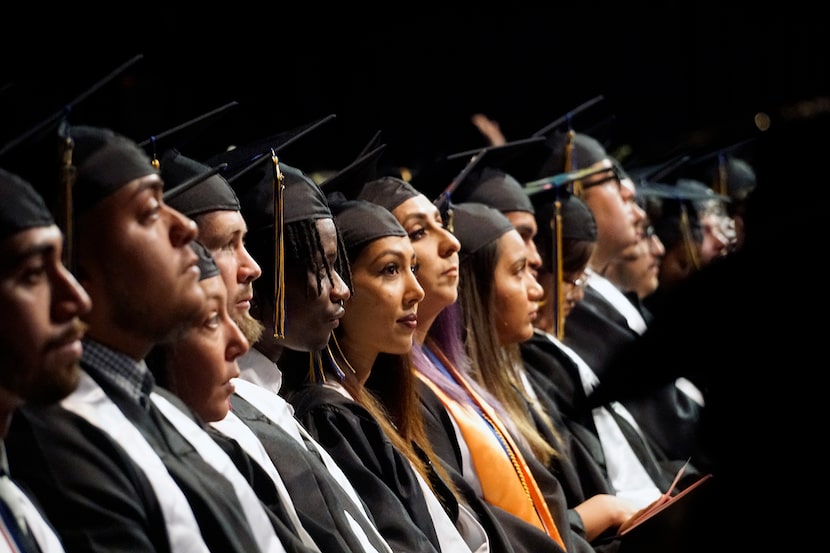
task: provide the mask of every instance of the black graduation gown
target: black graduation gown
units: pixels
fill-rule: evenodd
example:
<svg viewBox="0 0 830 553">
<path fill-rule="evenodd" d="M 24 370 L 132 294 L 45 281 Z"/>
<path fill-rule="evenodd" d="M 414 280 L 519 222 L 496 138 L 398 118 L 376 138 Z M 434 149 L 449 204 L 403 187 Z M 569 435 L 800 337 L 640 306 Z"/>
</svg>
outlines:
<svg viewBox="0 0 830 553">
<path fill-rule="evenodd" d="M 578 473 L 584 491 L 588 497 L 600 493 L 615 494 L 608 476 L 605 454 L 590 410 L 586 405 L 586 398 L 578 368 L 569 356 L 537 330 L 529 340 L 521 344 L 521 354 L 530 379 L 538 394 L 547 402 L 556 405 L 570 445 L 568 452 Z M 607 406 L 609 412 L 614 418 L 638 458 L 657 486 L 663 491 L 667 489 L 680 465 L 676 460 L 667 458 L 613 409 Z"/>
<path fill-rule="evenodd" d="M 67 551 L 169 551 L 168 533 L 159 501 L 145 473 L 121 446 L 104 431 L 80 416 L 58 405 L 46 407 L 27 406 L 15 415 L 6 443 L 10 469 L 36 496 L 62 539 Z M 168 423 L 161 422 L 161 414 L 147 411 L 120 389 L 103 381 L 99 385 L 148 441 L 188 500 L 201 530 L 202 538 L 211 550 L 243 553 L 259 550 L 230 482 L 206 463 L 187 441 Z M 289 551 L 309 551 L 294 537 L 283 542 Z M 272 516 L 275 528 L 281 524 Z M 177 398 L 165 395 L 175 403 Z"/>
<path fill-rule="evenodd" d="M 362 551 L 362 547 L 357 541 L 343 512 L 348 510 L 354 520 L 362 524 L 366 516 L 346 494 L 328 470 L 321 458 L 301 445 L 281 427 L 239 395 L 233 394 L 230 399 L 233 413 L 249 427 L 260 440 L 279 473 L 294 503 L 298 516 L 306 529 L 323 551 Z M 365 534 L 371 539 L 375 536 L 372 528 L 364 528 Z M 381 543 L 372 543 L 381 552 L 385 546 Z"/>
<path fill-rule="evenodd" d="M 589 285 L 584 288 L 584 299 L 576 304 L 568 316 L 564 326 L 565 332 L 563 342 L 574 350 L 588 365 L 602 382 L 605 368 L 615 354 L 625 345 L 638 338 L 638 334 L 628 326 L 627 321 L 620 312 L 597 291 Z"/>
<path fill-rule="evenodd" d="M 465 493 L 476 494 L 463 476 L 463 462 L 452 419 L 440 399 L 429 386 L 419 381 L 419 390 L 426 431 L 433 449 L 442 460 L 459 488 Z M 528 452 L 523 452 L 527 462 L 545 497 L 568 552 L 595 551 L 585 539 L 581 519 L 567 508 L 565 494 L 560 483 L 549 469 L 537 460 Z M 562 549 L 547 534 L 512 514 L 486 502 L 488 509 L 496 519 L 502 530 L 509 538 L 515 552 L 557 551 Z"/>
<path fill-rule="evenodd" d="M 395 448 L 372 415 L 362 406 L 333 389 L 318 384 L 308 384 L 284 395 L 294 408 L 296 416 L 318 443 L 322 445 L 342 469 L 372 514 L 380 532 L 394 551 L 433 552 L 440 551 L 438 539 L 419 483 L 408 459 Z"/>
<path fill-rule="evenodd" d="M 648 435 L 652 449 L 657 449 L 664 458 L 677 461 L 673 465 L 678 467 L 695 454 L 695 445 L 698 441 L 701 407 L 671 381 L 661 385 L 645 389 L 642 394 L 630 395 L 619 400 L 637 421 L 641 431 Z M 576 351 L 595 373 L 601 382 L 616 379 L 615 375 L 607 372 L 620 370 L 620 365 L 615 361 L 622 351 L 640 339 L 640 335 L 630 328 L 625 319 L 615 307 L 589 285 L 585 289 L 585 296 L 568 315 L 565 325 L 564 343 Z M 670 365 L 673 359 L 669 356 L 665 362 Z"/>
</svg>

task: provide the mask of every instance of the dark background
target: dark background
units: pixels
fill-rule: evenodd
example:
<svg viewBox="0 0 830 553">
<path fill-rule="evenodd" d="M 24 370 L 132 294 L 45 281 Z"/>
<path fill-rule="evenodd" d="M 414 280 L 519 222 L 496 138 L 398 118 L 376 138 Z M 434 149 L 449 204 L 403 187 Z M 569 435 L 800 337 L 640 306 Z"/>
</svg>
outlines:
<svg viewBox="0 0 830 553">
<path fill-rule="evenodd" d="M 825 18 L 792 4 L 780 4 L 769 10 L 670 2 L 657 9 L 638 2 L 623 5 L 585 2 L 575 6 L 533 10 L 505 4 L 501 9 L 452 10 L 398 5 L 361 14 L 354 8 L 270 4 L 245 8 L 240 4 L 204 5 L 200 12 L 162 5 L 120 6 L 84 12 L 75 8 L 21 8 L 32 13 L 6 18 L 0 86 L 0 142 L 7 143 L 70 105 L 70 122 L 108 126 L 140 142 L 233 101 L 239 104 L 204 123 L 160 143 L 159 148 L 174 146 L 201 160 L 229 146 L 292 129 L 334 112 L 336 119 L 283 154 L 283 159 L 308 170 L 340 167 L 351 161 L 378 130 L 387 146 L 385 160 L 412 168 L 436 157 L 485 144 L 469 118 L 479 111 L 498 121 L 509 140 L 525 137 L 599 96 L 604 99 L 570 119 L 574 129 L 595 134 L 625 161 L 644 162 L 665 159 L 679 150 L 705 152 L 756 136 L 756 114 L 768 114 L 772 128 L 809 110 L 830 110 L 830 55 Z M 88 90 L 137 55 L 140 59 L 92 92 Z"/>
</svg>

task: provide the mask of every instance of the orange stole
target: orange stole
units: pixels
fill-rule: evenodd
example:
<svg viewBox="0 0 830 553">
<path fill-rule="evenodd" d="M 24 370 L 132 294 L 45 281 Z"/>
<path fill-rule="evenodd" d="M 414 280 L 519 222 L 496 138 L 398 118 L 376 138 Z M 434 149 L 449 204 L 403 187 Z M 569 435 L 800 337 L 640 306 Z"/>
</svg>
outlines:
<svg viewBox="0 0 830 553">
<path fill-rule="evenodd" d="M 415 374 L 436 393 L 455 420 L 470 451 L 473 463 L 486 501 L 514 515 L 544 531 L 565 550 L 565 545 L 543 496 L 520 451 L 492 408 L 469 386 L 464 379 L 440 352 L 432 350 L 448 370 L 478 406 L 500 436 L 502 444 L 482 417 L 470 406 L 461 404 L 448 397 L 440 388 L 420 373 Z"/>
</svg>

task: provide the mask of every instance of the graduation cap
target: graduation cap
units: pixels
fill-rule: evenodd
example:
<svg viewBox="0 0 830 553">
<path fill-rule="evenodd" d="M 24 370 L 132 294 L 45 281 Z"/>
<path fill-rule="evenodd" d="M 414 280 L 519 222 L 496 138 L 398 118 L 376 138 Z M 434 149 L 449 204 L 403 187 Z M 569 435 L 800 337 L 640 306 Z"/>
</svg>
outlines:
<svg viewBox="0 0 830 553">
<path fill-rule="evenodd" d="M 163 196 L 165 203 L 189 217 L 193 217 L 202 213 L 214 211 L 240 211 L 239 199 L 228 181 L 220 174 L 227 164 L 211 167 L 182 154 L 175 148 L 164 153 L 160 161 L 161 176 L 167 189 Z"/>
<path fill-rule="evenodd" d="M 357 199 L 366 183 L 370 182 L 379 178 L 378 164 L 386 148 L 386 144 L 379 144 L 368 150 L 364 149 L 357 159 L 320 183 L 320 187 L 329 198 L 334 194 L 338 194 L 347 199 Z"/>
<path fill-rule="evenodd" d="M 264 167 L 268 157 L 272 154 L 280 153 L 297 141 L 315 131 L 336 117 L 334 113 L 291 130 L 275 134 L 228 150 L 207 159 L 206 163 L 210 165 L 217 165 L 221 163 L 228 163 L 227 175 L 228 180 L 232 182 L 257 167 Z"/>
<path fill-rule="evenodd" d="M 613 160 L 608 159 L 598 166 L 562 173 L 525 183 L 524 190 L 531 197 L 544 198 L 538 194 L 560 188 L 564 188 L 574 195 L 580 196 L 585 188 L 602 184 L 613 178 L 619 179 L 624 172 Z M 602 174 L 605 178 L 593 178 Z"/>
<path fill-rule="evenodd" d="M 573 121 L 576 116 L 604 100 L 604 96 L 598 95 L 581 104 L 533 133 L 531 137 L 544 137 L 546 150 L 533 160 L 527 159 L 527 168 L 533 172 L 527 180 L 547 177 L 558 173 L 567 172 L 587 167 L 592 163 L 587 163 L 588 157 L 592 156 L 599 145 L 603 156 L 607 156 L 606 152 L 592 136 L 584 132 L 578 133 L 574 130 Z"/>
<path fill-rule="evenodd" d="M 157 134 L 151 136 L 138 144 L 142 149 L 152 145 L 151 151 L 152 163 L 157 169 L 160 168 L 160 161 L 158 157 L 158 142 L 172 136 L 179 135 L 182 131 L 187 130 L 191 133 L 203 127 L 199 124 L 210 120 L 216 116 L 225 112 L 229 109 L 238 105 L 238 102 L 233 101 L 192 119 Z M 181 143 L 181 136 L 177 142 Z"/>
<path fill-rule="evenodd" d="M 454 219 L 454 234 L 460 243 L 459 259 L 463 260 L 499 238 L 507 232 L 514 229 L 513 225 L 502 212 L 488 205 L 476 202 L 463 202 L 453 205 Z"/>
<path fill-rule="evenodd" d="M 61 193 L 65 210 L 58 217 L 66 236 L 65 261 L 67 266 L 72 267 L 72 243 L 74 228 L 73 222 L 76 215 L 81 215 L 130 182 L 159 172 L 151 165 L 149 156 L 132 140 L 108 128 L 88 126 L 70 126 L 66 121 L 60 124 L 58 135 L 65 144 L 61 168 Z"/>
<path fill-rule="evenodd" d="M 459 159 L 469 158 L 471 154 L 479 156 L 474 166 L 463 174 L 463 177 L 454 181 L 456 187 L 451 199 L 457 203 L 470 201 L 484 203 L 496 208 L 503 212 L 518 211 L 533 213 L 534 208 L 524 191 L 519 178 L 530 174 L 522 166 L 522 160 L 528 156 L 537 155 L 544 147 L 544 140 L 541 136 L 528 139 L 509 142 L 502 145 L 485 148 L 477 152 L 469 151 L 451 155 L 447 157 L 448 162 Z"/>
<path fill-rule="evenodd" d="M 100 127 L 63 125 L 60 133 L 60 137 L 73 140 L 72 163 L 75 169 L 75 176 L 73 200 L 75 212 L 80 215 L 131 181 L 152 174 L 160 174 L 150 163 L 149 155 L 132 140 L 110 129 Z"/>
<path fill-rule="evenodd" d="M 122 64 L 106 76 L 95 83 L 75 98 L 66 104 L 59 110 L 0 148 L 0 158 L 4 155 L 16 147 L 36 136 L 42 136 L 44 132 L 52 133 L 56 127 L 62 120 L 66 120 L 75 106 L 98 90 L 128 68 L 143 58 L 143 54 L 139 54 Z"/>
<path fill-rule="evenodd" d="M 576 107 L 543 127 L 532 134 L 535 137 L 546 137 L 566 123 L 568 129 L 573 129 L 572 121 L 575 116 L 604 100 L 604 95 L 597 95 Z"/>
<path fill-rule="evenodd" d="M 686 250 L 689 261 L 695 269 L 699 269 L 701 265 L 696 245 L 703 239 L 700 221 L 700 211 L 708 202 L 730 202 L 728 196 L 717 194 L 703 182 L 694 179 L 680 178 L 674 184 L 652 183 L 642 183 L 638 188 L 638 195 L 646 199 L 655 199 L 646 203 L 648 214 L 657 235 L 668 250 L 680 241 Z"/>
<path fill-rule="evenodd" d="M 445 226 L 452 232 L 453 224 L 452 196 L 459 187 L 464 184 L 467 178 L 478 166 L 488 147 L 483 147 L 468 158 L 460 154 L 451 159 L 445 159 L 419 172 L 417 178 L 413 179 L 413 192 L 415 188 L 429 198 L 433 198 L 433 202 L 438 208 Z"/>
<path fill-rule="evenodd" d="M 553 303 L 554 334 L 561 340 L 564 336 L 564 299 L 563 274 L 565 269 L 563 239 L 580 241 L 597 242 L 597 229 L 595 219 L 590 209 L 582 199 L 573 193 L 573 184 L 607 169 L 595 168 L 565 173 L 549 178 L 528 186 L 525 190 L 536 208 L 536 217 L 538 230 L 536 241 L 543 260 L 543 265 L 554 275 L 552 295 Z"/>
<path fill-rule="evenodd" d="M 520 182 L 525 182 L 535 178 L 535 171 L 534 162 L 548 151 L 545 138 L 540 136 L 535 136 L 527 138 L 508 142 L 503 144 L 483 148 L 484 154 L 478 164 L 478 169 L 471 172 L 472 176 L 486 168 L 496 169 L 510 175 Z M 468 150 L 448 155 L 445 159 L 452 161 L 460 158 L 469 159 L 483 149 Z M 455 198 L 459 198 L 458 192 Z"/>
<path fill-rule="evenodd" d="M 395 216 L 389 210 L 378 204 L 364 200 L 348 200 L 340 195 L 329 196 L 329 204 L 339 230 L 342 236 L 345 248 L 349 252 L 355 252 L 374 240 L 389 236 L 399 236 L 404 237 L 408 235 Z"/>
<path fill-rule="evenodd" d="M 32 228 L 50 226 L 56 223 L 52 215 L 41 195 L 37 193 L 33 186 L 17 175 L 0 168 L 0 240 L 3 240 L 19 232 Z"/>
<path fill-rule="evenodd" d="M 29 170 L 34 171 L 35 182 L 43 182 L 40 192 L 51 206 L 58 223 L 64 234 L 66 246 L 63 251 L 63 261 L 67 267 L 71 267 L 74 229 L 73 219 L 76 208 L 74 189 L 77 171 L 73 160 L 74 140 L 69 130 L 68 118 L 73 108 L 142 58 L 140 53 L 124 63 L 44 120 L 0 148 L 0 158 L 25 143 L 35 140 L 40 144 L 45 135 L 52 137 L 57 128 L 58 142 L 58 189 L 56 195 L 51 187 L 54 176 L 54 151 L 50 149 L 46 164 L 38 147 L 36 152 L 18 156 Z M 93 192 L 84 190 L 85 197 Z M 82 210 L 86 208 L 82 200 L 80 206 Z M 43 168 L 48 168 L 48 173 L 43 174 Z M 55 144 L 49 139 L 49 148 Z"/>
<path fill-rule="evenodd" d="M 689 163 L 690 168 L 698 170 L 689 175 L 693 178 L 698 178 L 708 184 L 716 193 L 730 197 L 736 203 L 743 201 L 757 184 L 756 174 L 754 168 L 749 160 L 751 156 L 746 156 L 746 146 L 754 142 L 757 137 L 751 137 L 692 159 Z"/>
<path fill-rule="evenodd" d="M 284 338 L 285 327 L 284 244 L 284 225 L 300 221 L 332 217 L 325 197 L 319 186 L 301 170 L 280 162 L 277 152 L 317 129 L 335 117 L 331 115 L 284 134 L 241 148 L 241 153 L 234 150 L 228 152 L 229 157 L 213 158 L 215 162 L 239 163 L 241 159 L 248 160 L 246 164 L 228 178 L 240 198 L 241 211 L 249 227 L 248 242 L 253 250 L 259 249 L 262 254 L 254 256 L 263 259 L 273 253 L 274 258 L 273 293 L 275 307 L 273 317 L 275 338 Z M 262 150 L 263 144 L 270 144 L 266 150 Z"/>
</svg>

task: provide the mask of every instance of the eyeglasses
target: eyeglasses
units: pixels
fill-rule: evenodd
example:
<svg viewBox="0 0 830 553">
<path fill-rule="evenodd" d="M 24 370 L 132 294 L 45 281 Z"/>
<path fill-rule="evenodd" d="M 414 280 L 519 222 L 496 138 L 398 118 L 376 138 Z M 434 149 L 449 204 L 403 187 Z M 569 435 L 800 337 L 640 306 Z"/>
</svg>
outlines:
<svg viewBox="0 0 830 553">
<path fill-rule="evenodd" d="M 587 283 L 588 276 L 584 273 L 577 278 L 573 279 L 563 275 L 563 283 L 567 283 L 570 284 L 576 288 L 583 289 Z"/>
</svg>

